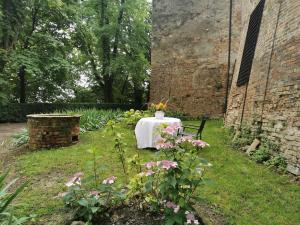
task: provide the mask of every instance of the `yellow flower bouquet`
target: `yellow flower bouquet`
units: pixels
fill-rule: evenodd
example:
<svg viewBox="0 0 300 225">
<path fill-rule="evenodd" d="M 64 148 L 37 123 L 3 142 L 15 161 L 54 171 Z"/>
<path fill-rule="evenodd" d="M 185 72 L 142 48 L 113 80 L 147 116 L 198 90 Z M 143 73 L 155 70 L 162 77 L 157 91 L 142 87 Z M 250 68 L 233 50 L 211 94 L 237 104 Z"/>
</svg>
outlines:
<svg viewBox="0 0 300 225">
<path fill-rule="evenodd" d="M 156 104 L 152 103 L 151 105 L 151 109 L 155 110 L 156 111 L 155 113 L 155 117 L 158 119 L 163 119 L 164 117 L 165 112 L 163 111 L 166 111 L 167 107 L 167 100 L 165 103 L 161 101 L 162 102 L 160 102 Z"/>
</svg>

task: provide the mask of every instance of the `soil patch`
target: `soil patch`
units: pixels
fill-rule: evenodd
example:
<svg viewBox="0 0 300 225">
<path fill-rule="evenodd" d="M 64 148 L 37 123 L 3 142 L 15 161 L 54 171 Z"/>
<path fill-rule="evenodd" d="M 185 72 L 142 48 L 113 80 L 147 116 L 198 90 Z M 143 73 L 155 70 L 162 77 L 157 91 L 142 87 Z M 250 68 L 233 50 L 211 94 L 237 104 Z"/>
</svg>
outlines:
<svg viewBox="0 0 300 225">
<path fill-rule="evenodd" d="M 156 213 L 152 213 L 146 210 L 141 210 L 134 206 L 134 204 L 130 204 L 130 205 L 121 206 L 117 208 L 116 208 L 111 212 L 109 217 L 104 218 L 96 219 L 93 223 L 93 225 L 164 225 L 164 216 L 161 214 Z M 199 225 L 204 225 L 203 221 L 199 218 L 197 218 L 199 222 Z"/>
</svg>

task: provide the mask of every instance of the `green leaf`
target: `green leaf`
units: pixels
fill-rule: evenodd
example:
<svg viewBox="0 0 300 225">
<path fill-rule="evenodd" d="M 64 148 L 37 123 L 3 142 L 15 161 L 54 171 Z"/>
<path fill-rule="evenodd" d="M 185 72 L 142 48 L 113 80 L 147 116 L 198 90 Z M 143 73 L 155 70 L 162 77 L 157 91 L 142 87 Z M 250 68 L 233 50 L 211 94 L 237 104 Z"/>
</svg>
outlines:
<svg viewBox="0 0 300 225">
<path fill-rule="evenodd" d="M 88 207 L 89 203 L 88 202 L 86 199 L 80 199 L 78 202 L 79 205 L 86 207 Z"/>
</svg>

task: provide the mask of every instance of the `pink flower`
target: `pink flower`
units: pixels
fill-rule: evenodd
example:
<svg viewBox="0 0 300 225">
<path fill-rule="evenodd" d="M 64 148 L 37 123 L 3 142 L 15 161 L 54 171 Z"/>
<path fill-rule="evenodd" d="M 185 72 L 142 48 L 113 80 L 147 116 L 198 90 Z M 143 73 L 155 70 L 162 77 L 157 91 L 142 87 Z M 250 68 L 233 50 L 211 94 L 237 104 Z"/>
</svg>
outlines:
<svg viewBox="0 0 300 225">
<path fill-rule="evenodd" d="M 201 140 L 195 140 L 193 141 L 192 142 L 192 143 L 194 146 L 203 148 L 207 146 L 209 146 L 209 144 Z"/>
<path fill-rule="evenodd" d="M 171 168 L 177 168 L 178 164 L 177 162 L 166 160 L 161 160 L 163 161 L 158 161 L 157 164 L 159 166 L 163 169 L 169 170 Z"/>
<path fill-rule="evenodd" d="M 156 149 L 160 150 L 161 149 L 169 149 L 174 148 L 174 145 L 170 143 L 166 142 L 167 143 L 161 142 L 156 144 Z"/>
<path fill-rule="evenodd" d="M 153 176 L 151 175 L 155 174 L 155 172 L 151 170 L 148 170 L 148 171 L 140 173 L 141 176 Z"/>
<path fill-rule="evenodd" d="M 172 208 L 174 211 L 174 213 L 178 213 L 179 209 L 180 211 L 180 206 L 175 204 L 175 203 L 169 201 L 169 202 L 166 203 L 166 207 L 168 208 Z"/>
<path fill-rule="evenodd" d="M 199 224 L 199 221 L 196 219 L 195 218 L 194 214 L 190 212 L 186 211 L 185 214 L 186 214 L 187 224 Z"/>
<path fill-rule="evenodd" d="M 100 192 L 96 190 L 92 190 L 91 192 L 90 190 L 90 195 L 95 197 L 98 198 L 99 198 Z"/>
<path fill-rule="evenodd" d="M 182 128 L 181 127 L 177 125 L 171 125 L 167 127 L 162 130 L 162 133 L 170 135 L 172 135 L 172 136 L 177 134 L 178 133 L 178 129 Z"/>
<path fill-rule="evenodd" d="M 81 185 L 81 177 L 85 175 L 83 174 L 85 173 L 79 172 L 75 174 L 74 174 L 72 178 L 65 184 L 68 188 L 69 187 L 76 185 Z"/>
<path fill-rule="evenodd" d="M 148 169 L 150 169 L 155 166 L 157 165 L 157 163 L 152 161 L 145 163 L 145 167 Z"/>
<path fill-rule="evenodd" d="M 184 136 L 182 137 L 181 137 L 176 140 L 176 144 L 180 144 L 186 142 L 192 143 L 191 142 L 193 141 L 193 137 L 191 136 Z"/>
<path fill-rule="evenodd" d="M 115 181 L 117 177 L 113 176 L 109 177 L 107 179 L 103 180 L 103 182 L 101 183 L 106 184 L 113 184 Z"/>
</svg>

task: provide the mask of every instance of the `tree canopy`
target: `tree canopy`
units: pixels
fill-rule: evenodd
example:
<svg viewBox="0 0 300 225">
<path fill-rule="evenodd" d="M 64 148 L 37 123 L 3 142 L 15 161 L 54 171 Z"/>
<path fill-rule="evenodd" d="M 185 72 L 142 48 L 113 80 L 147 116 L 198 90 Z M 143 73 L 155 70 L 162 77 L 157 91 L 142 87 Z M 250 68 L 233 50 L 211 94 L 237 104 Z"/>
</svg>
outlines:
<svg viewBox="0 0 300 225">
<path fill-rule="evenodd" d="M 151 6 L 147 0 L 0 0 L 0 102 L 59 102 L 133 102 L 139 105 L 145 100 L 149 73 L 150 56 Z"/>
</svg>

